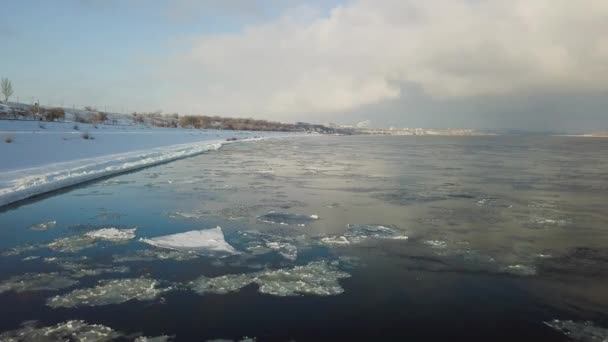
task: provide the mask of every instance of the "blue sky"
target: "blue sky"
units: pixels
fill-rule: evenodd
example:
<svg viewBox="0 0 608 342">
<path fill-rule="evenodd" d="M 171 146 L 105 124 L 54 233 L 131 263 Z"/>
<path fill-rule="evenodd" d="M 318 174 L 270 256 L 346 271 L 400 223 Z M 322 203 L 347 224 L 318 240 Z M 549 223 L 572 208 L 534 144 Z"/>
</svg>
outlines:
<svg viewBox="0 0 608 342">
<path fill-rule="evenodd" d="M 113 111 L 155 111 L 254 117 L 285 121 L 335 122 L 348 124 L 369 119 L 374 126 L 433 127 L 456 127 L 577 131 L 608 129 L 607 107 L 608 73 L 608 3 L 603 0 L 484 0 L 346 0 L 342 1 L 304 0 L 5 0 L 0 13 L 0 76 L 11 79 L 15 89 L 14 98 L 28 103 L 38 98 L 43 105 L 92 106 Z"/>
</svg>

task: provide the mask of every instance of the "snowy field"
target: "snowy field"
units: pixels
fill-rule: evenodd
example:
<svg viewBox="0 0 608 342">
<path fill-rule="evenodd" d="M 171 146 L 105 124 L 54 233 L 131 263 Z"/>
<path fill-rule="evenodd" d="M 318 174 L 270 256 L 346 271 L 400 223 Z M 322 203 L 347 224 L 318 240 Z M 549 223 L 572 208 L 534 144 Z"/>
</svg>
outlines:
<svg viewBox="0 0 608 342">
<path fill-rule="evenodd" d="M 0 121 L 0 206 L 68 186 L 106 176 L 195 155 L 220 148 L 223 144 L 241 141 L 253 141 L 266 138 L 292 136 L 292 133 L 204 130 L 147 127 L 142 125 L 124 126 L 26 121 Z"/>
</svg>

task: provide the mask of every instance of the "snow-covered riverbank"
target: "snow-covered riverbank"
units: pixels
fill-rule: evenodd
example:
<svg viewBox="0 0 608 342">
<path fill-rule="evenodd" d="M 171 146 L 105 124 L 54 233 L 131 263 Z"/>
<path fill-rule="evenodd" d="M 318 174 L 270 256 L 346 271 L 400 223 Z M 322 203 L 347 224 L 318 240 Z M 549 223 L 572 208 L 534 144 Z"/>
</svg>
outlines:
<svg viewBox="0 0 608 342">
<path fill-rule="evenodd" d="M 31 121 L 0 121 L 0 206 L 8 204 L 40 194 L 99 178 L 191 156 L 218 149 L 224 144 L 242 141 L 253 141 L 267 138 L 288 136 L 295 134 L 269 132 L 227 131 L 150 128 L 142 126 L 112 126 L 65 123 L 42 123 Z"/>
</svg>

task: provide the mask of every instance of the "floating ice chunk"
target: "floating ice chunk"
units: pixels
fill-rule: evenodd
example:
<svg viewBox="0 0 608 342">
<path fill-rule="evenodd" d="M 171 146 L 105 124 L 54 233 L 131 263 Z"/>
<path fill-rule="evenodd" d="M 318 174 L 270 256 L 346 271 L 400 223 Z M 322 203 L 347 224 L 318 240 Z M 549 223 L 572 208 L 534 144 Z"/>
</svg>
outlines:
<svg viewBox="0 0 608 342">
<path fill-rule="evenodd" d="M 539 217 L 531 219 L 532 223 L 539 225 L 548 226 L 562 226 L 566 225 L 570 222 L 569 221 L 562 219 L 556 219 L 538 218 Z"/>
<path fill-rule="evenodd" d="M 141 336 L 136 338 L 133 342 L 167 342 L 173 340 L 174 337 L 172 336 L 163 335 L 161 336 L 151 337 Z"/>
<path fill-rule="evenodd" d="M 278 253 L 285 258 L 294 261 L 297 259 L 298 251 L 297 247 L 289 243 L 279 242 L 266 242 L 266 246 L 272 250 L 276 251 Z"/>
<path fill-rule="evenodd" d="M 317 215 L 304 215 L 276 212 L 272 211 L 268 213 L 259 217 L 259 220 L 263 222 L 272 224 L 289 225 L 298 225 L 302 226 L 307 224 L 318 219 Z"/>
<path fill-rule="evenodd" d="M 124 335 L 108 327 L 96 324 L 89 324 L 81 320 L 73 320 L 57 324 L 58 325 L 43 327 L 38 327 L 36 322 L 29 321 L 24 323 L 21 328 L 14 330 L 5 332 L 0 334 L 0 341 L 38 341 L 42 342 L 63 341 L 91 341 L 100 342 L 111 341 Z"/>
<path fill-rule="evenodd" d="M 82 236 L 75 236 L 57 239 L 46 245 L 51 250 L 58 252 L 69 253 L 77 252 L 95 246 L 96 242 L 95 238 L 84 235 Z"/>
<path fill-rule="evenodd" d="M 377 239 L 384 239 L 407 240 L 408 236 L 397 233 L 395 229 L 380 225 L 354 224 L 349 224 L 347 232 L 342 236 L 330 236 L 319 239 L 323 243 L 333 245 L 344 245 L 360 243 L 370 238 Z"/>
<path fill-rule="evenodd" d="M 190 252 L 186 252 L 175 250 L 161 250 L 155 249 L 151 250 L 145 249 L 147 250 L 137 250 L 134 254 L 126 255 L 114 255 L 113 258 L 114 262 L 120 263 L 127 262 L 134 262 L 143 261 L 145 262 L 161 260 L 168 260 L 183 261 L 192 260 L 198 258 L 198 255 Z"/>
<path fill-rule="evenodd" d="M 516 265 L 510 265 L 503 268 L 504 273 L 505 272 L 510 273 L 515 275 L 526 276 L 536 275 L 536 268 L 532 266 L 528 266 L 519 264 L 514 264 Z"/>
<path fill-rule="evenodd" d="M 211 229 L 192 231 L 164 236 L 148 239 L 139 239 L 143 242 L 157 247 L 183 251 L 187 251 L 199 254 L 238 254 L 239 252 L 226 242 L 221 228 L 219 226 Z"/>
<path fill-rule="evenodd" d="M 70 274 L 71 277 L 76 278 L 80 278 L 90 276 L 96 276 L 109 273 L 127 273 L 131 270 L 125 266 L 119 266 L 117 267 L 105 267 L 93 268 L 85 269 L 87 268 L 74 269 Z"/>
<path fill-rule="evenodd" d="M 445 241 L 439 240 L 428 240 L 424 241 L 424 244 L 431 246 L 432 248 L 443 249 L 447 247 L 447 243 Z"/>
<path fill-rule="evenodd" d="M 98 306 L 122 303 L 131 300 L 147 301 L 155 299 L 161 294 L 169 290 L 171 288 L 160 288 L 157 280 L 145 278 L 126 278 L 128 279 L 105 280 L 101 280 L 97 286 L 91 288 L 77 289 L 69 293 L 52 297 L 47 300 L 47 305 L 53 308 L 65 307 L 70 308 L 84 306 Z"/>
<path fill-rule="evenodd" d="M 14 276 L 4 281 L 0 282 L 0 293 L 11 291 L 20 293 L 23 292 L 49 290 L 57 290 L 70 287 L 77 284 L 78 281 L 55 272 L 50 273 L 30 273 Z"/>
<path fill-rule="evenodd" d="M 253 282 L 259 286 L 259 292 L 272 295 L 280 296 L 315 295 L 324 296 L 335 295 L 345 292 L 337 280 L 350 277 L 348 273 L 338 270 L 335 266 L 331 265 L 324 261 L 312 262 L 303 266 L 297 266 L 289 269 L 269 270 L 246 274 L 228 275 L 213 278 L 201 277 L 188 284 L 194 291 L 200 294 L 211 293 L 216 293 L 220 294 L 237 291 Z"/>
<path fill-rule="evenodd" d="M 556 319 L 549 322 L 543 322 L 548 326 L 564 334 L 574 341 L 587 342 L 604 342 L 608 341 L 608 329 L 595 326 L 592 322 L 588 321 L 584 322 L 575 322 L 571 320 L 558 320 Z"/>
<path fill-rule="evenodd" d="M 46 231 L 47 229 L 55 227 L 56 223 L 56 221 L 50 221 L 48 222 L 40 223 L 32 225 L 30 228 L 31 229 L 37 231 Z"/>
<path fill-rule="evenodd" d="M 301 266 L 297 266 L 291 269 L 282 269 L 264 272 L 255 278 L 255 282 L 259 285 L 259 292 L 277 296 L 317 295 L 322 296 L 337 295 L 345 292 L 337 280 L 350 277 L 350 274 L 340 271 L 336 268 L 328 264 L 324 260 L 319 262 L 312 262 L 307 265 Z"/>
<path fill-rule="evenodd" d="M 326 244 L 335 245 L 347 245 L 351 244 L 350 240 L 348 239 L 344 236 L 338 236 L 336 237 L 325 237 L 321 239 L 321 242 Z"/>
<path fill-rule="evenodd" d="M 31 244 L 27 244 L 25 245 L 19 246 L 8 249 L 4 251 L 0 255 L 5 256 L 13 256 L 21 254 L 25 252 L 34 250 L 40 247 L 37 245 Z"/>
<path fill-rule="evenodd" d="M 202 276 L 189 283 L 191 289 L 201 295 L 206 293 L 223 294 L 239 291 L 242 288 L 254 282 L 256 273 L 246 274 L 227 275 L 211 278 Z"/>
<path fill-rule="evenodd" d="M 86 233 L 85 236 L 95 239 L 110 241 L 116 242 L 129 240 L 134 238 L 135 234 L 136 228 L 127 229 L 107 228 L 104 228 Z"/>
<path fill-rule="evenodd" d="M 194 212 L 190 213 L 186 212 L 173 212 L 168 214 L 169 217 L 175 219 L 198 219 L 202 218 L 206 216 L 206 214 L 202 213 Z"/>
</svg>

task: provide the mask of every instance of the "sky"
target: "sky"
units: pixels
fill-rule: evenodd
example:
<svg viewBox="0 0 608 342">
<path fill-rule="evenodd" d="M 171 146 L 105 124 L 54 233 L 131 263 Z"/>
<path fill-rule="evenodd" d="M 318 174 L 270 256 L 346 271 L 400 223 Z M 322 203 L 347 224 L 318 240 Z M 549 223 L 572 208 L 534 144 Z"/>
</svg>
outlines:
<svg viewBox="0 0 608 342">
<path fill-rule="evenodd" d="M 0 11 L 0 76 L 11 79 L 15 92 L 13 100 L 69 107 L 91 106 L 114 112 L 155 111 L 261 118 L 289 122 L 299 121 L 348 124 L 366 121 L 373 127 L 404 127 L 505 129 L 575 132 L 608 130 L 608 1 L 600 0 L 279 0 L 7 0 Z"/>
</svg>

